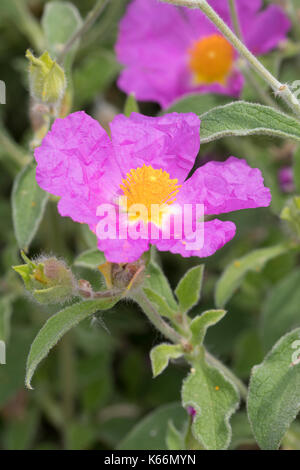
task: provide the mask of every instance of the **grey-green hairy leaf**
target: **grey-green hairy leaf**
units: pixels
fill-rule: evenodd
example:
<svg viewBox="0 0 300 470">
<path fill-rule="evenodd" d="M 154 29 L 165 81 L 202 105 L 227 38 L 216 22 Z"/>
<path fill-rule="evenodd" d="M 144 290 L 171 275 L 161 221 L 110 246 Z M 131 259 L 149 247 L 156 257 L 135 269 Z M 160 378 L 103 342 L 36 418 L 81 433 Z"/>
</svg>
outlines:
<svg viewBox="0 0 300 470">
<path fill-rule="evenodd" d="M 231 440 L 232 433 L 229 421 L 231 416 L 236 410 L 239 404 L 239 393 L 233 384 L 217 369 L 203 362 L 196 366 L 184 381 L 182 391 L 182 399 L 184 407 L 191 406 L 197 411 L 193 421 L 192 430 L 195 437 L 207 450 L 220 450 L 228 448 Z"/>
<path fill-rule="evenodd" d="M 96 248 L 95 249 L 91 249 L 87 250 L 82 253 L 75 259 L 74 264 L 76 266 L 87 268 L 96 269 L 100 265 L 106 262 L 106 260 L 104 254 Z"/>
<path fill-rule="evenodd" d="M 150 289 L 155 292 L 163 298 L 164 298 L 171 309 L 176 310 L 178 309 L 178 307 L 168 280 L 159 265 L 153 260 L 151 260 L 148 265 L 145 274 L 145 281 L 144 286 Z"/>
<path fill-rule="evenodd" d="M 189 310 L 195 305 L 196 305 L 200 298 L 203 276 L 204 269 L 204 265 L 199 265 L 188 270 L 183 277 L 179 282 L 176 288 L 175 293 L 178 299 L 180 308 L 183 313 Z"/>
<path fill-rule="evenodd" d="M 171 309 L 164 297 L 163 297 L 156 292 L 149 288 L 145 287 L 144 292 L 147 297 L 150 301 L 151 303 L 155 304 L 156 307 L 160 315 L 161 315 L 167 318 L 173 318 L 176 313 L 176 310 Z"/>
<path fill-rule="evenodd" d="M 280 339 L 267 356 L 263 363 L 253 368 L 248 397 L 248 413 L 254 435 L 260 447 L 266 450 L 274 450 L 278 448 L 285 433 L 300 411 L 300 328 L 297 328 Z"/>
<path fill-rule="evenodd" d="M 171 419 L 175 427 L 181 429 L 187 417 L 187 415 L 185 411 L 179 403 L 172 403 L 156 409 L 138 423 L 120 443 L 117 448 L 119 450 L 168 450 L 166 439 L 168 424 Z"/>
<path fill-rule="evenodd" d="M 15 180 L 12 193 L 12 199 L 13 221 L 15 233 L 19 247 L 27 251 L 31 242 L 37 231 L 43 216 L 49 195 L 38 186 L 35 176 L 35 166 L 32 164 L 28 164 L 18 175 Z"/>
<path fill-rule="evenodd" d="M 166 344 L 161 344 L 155 347 L 151 350 L 150 354 L 153 376 L 156 377 L 164 371 L 168 365 L 170 360 L 179 358 L 184 354 L 180 345 L 175 345 L 164 343 Z"/>
<path fill-rule="evenodd" d="M 286 244 L 280 244 L 272 247 L 255 250 L 231 263 L 225 270 L 217 283 L 215 293 L 215 301 L 218 308 L 224 307 L 228 301 L 241 284 L 244 278 L 249 271 L 260 271 L 268 261 L 289 251 L 290 246 Z"/>
<path fill-rule="evenodd" d="M 45 6 L 43 16 L 41 21 L 44 33 L 46 38 L 48 50 L 53 57 L 54 58 L 60 53 L 64 45 L 68 40 L 79 28 L 82 24 L 82 20 L 78 10 L 71 2 L 52 1 L 47 3 Z M 67 61 L 70 63 L 78 46 L 78 41 L 76 41 L 67 55 Z"/>
<path fill-rule="evenodd" d="M 185 450 L 186 448 L 184 441 L 185 439 L 184 432 L 179 431 L 174 425 L 173 421 L 170 420 L 168 423 L 168 427 L 167 431 L 166 440 L 167 446 L 169 450 Z"/>
<path fill-rule="evenodd" d="M 192 321 L 190 325 L 190 329 L 192 333 L 192 337 L 191 342 L 195 345 L 199 345 L 203 343 L 207 330 L 211 326 L 217 323 L 225 316 L 226 312 L 225 310 L 211 310 L 203 312 L 200 316 L 196 316 Z"/>
<path fill-rule="evenodd" d="M 102 299 L 83 301 L 67 307 L 51 317 L 48 320 L 39 332 L 32 344 L 27 361 L 26 374 L 26 378 L 25 382 L 27 387 L 31 389 L 31 379 L 39 363 L 47 356 L 49 352 L 57 343 L 64 334 L 79 323 L 81 321 L 100 310 L 106 310 L 112 308 L 120 298 L 105 298 L 107 299 Z"/>
<path fill-rule="evenodd" d="M 201 143 L 208 143 L 224 137 L 231 136 L 266 135 L 277 137 L 292 139 L 296 141 L 300 141 L 300 123 L 295 119 L 285 114 L 270 107 L 246 102 L 239 101 L 218 107 L 210 110 L 200 116 L 201 122 Z"/>
<path fill-rule="evenodd" d="M 261 334 L 265 351 L 269 351 L 270 349 L 281 336 L 295 328 L 300 326 L 300 269 L 297 269 L 284 278 L 271 289 L 262 310 L 261 323 Z"/>
</svg>

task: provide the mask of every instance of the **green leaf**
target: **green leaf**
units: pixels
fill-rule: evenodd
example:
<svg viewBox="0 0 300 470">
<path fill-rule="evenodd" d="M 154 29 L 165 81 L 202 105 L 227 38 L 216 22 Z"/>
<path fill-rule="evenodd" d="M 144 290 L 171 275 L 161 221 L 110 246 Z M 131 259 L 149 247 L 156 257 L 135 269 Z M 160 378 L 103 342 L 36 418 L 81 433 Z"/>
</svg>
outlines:
<svg viewBox="0 0 300 470">
<path fill-rule="evenodd" d="M 41 22 L 46 39 L 48 49 L 52 58 L 55 58 L 61 51 L 63 47 L 73 34 L 79 29 L 82 24 L 82 20 L 78 10 L 73 4 L 69 2 L 51 1 L 46 4 L 44 10 Z M 66 61 L 69 66 L 71 63 L 79 43 L 78 39 L 68 53 L 66 57 Z"/>
<path fill-rule="evenodd" d="M 265 450 L 274 450 L 278 448 L 285 433 L 296 417 L 300 409 L 300 362 L 296 363 L 300 355 L 300 328 L 297 328 L 280 339 L 267 356 L 263 363 L 253 368 L 248 397 L 248 413 L 254 435 L 260 447 Z"/>
<path fill-rule="evenodd" d="M 200 316 L 196 316 L 192 321 L 190 325 L 190 329 L 192 333 L 192 337 L 191 342 L 195 345 L 201 345 L 203 342 L 208 328 L 213 325 L 217 323 L 225 316 L 226 312 L 225 310 L 211 310 L 203 312 Z"/>
<path fill-rule="evenodd" d="M 161 315 L 167 318 L 173 318 L 176 314 L 177 312 L 171 309 L 165 299 L 161 296 L 152 290 L 148 288 L 144 288 L 144 292 L 147 297 L 150 301 L 151 303 L 155 304 L 156 307 L 160 315 Z"/>
<path fill-rule="evenodd" d="M 27 361 L 26 374 L 26 378 L 25 382 L 27 387 L 31 390 L 31 380 L 36 369 L 40 362 L 47 356 L 49 352 L 57 343 L 65 333 L 75 326 L 81 321 L 100 310 L 106 310 L 112 308 L 120 298 L 107 298 L 105 299 L 83 301 L 67 307 L 51 317 L 49 319 L 38 333 L 32 344 Z"/>
<path fill-rule="evenodd" d="M 300 283 L 300 268 L 291 273 L 273 287 L 270 291 L 262 310 L 261 325 L 261 329 L 263 344 L 265 351 L 269 351 L 270 349 L 281 336 L 295 328 L 300 326 L 300 317 L 299 313 L 300 299 L 300 291 L 299 287 Z"/>
<path fill-rule="evenodd" d="M 136 94 L 132 93 L 128 95 L 125 102 L 124 111 L 124 115 L 128 117 L 130 117 L 131 113 L 134 112 L 139 112 L 139 107 L 135 97 L 135 95 Z"/>
<path fill-rule="evenodd" d="M 179 305 L 182 312 L 185 312 L 189 310 L 195 305 L 197 304 L 200 298 L 203 277 L 204 265 L 199 265 L 188 270 L 183 277 L 179 282 L 176 288 L 175 293 L 179 301 Z"/>
<path fill-rule="evenodd" d="M 110 84 L 114 81 L 120 70 L 120 66 L 117 62 L 115 56 L 107 50 L 102 49 L 98 49 L 95 53 L 89 54 L 80 64 L 78 68 L 76 68 L 73 74 L 73 81 L 74 89 L 76 92 L 74 97 L 77 109 L 81 107 L 85 104 L 93 101 L 96 95 L 103 93 Z"/>
<path fill-rule="evenodd" d="M 182 428 L 187 416 L 186 412 L 179 403 L 173 403 L 161 407 L 152 412 L 138 423 L 118 446 L 117 450 L 168 450 L 166 439 L 168 424 L 171 419 L 173 423 L 177 428 Z"/>
<path fill-rule="evenodd" d="M 295 119 L 285 114 L 270 107 L 246 102 L 239 101 L 237 102 L 218 107 L 210 110 L 200 116 L 201 122 L 201 144 L 208 143 L 224 137 L 231 136 L 266 135 L 300 141 L 300 123 Z"/>
<path fill-rule="evenodd" d="M 38 186 L 35 176 L 35 166 L 32 164 L 27 165 L 16 178 L 14 184 L 12 194 L 12 201 L 13 221 L 15 233 L 19 247 L 27 251 L 31 242 L 37 231 L 43 216 L 49 195 Z"/>
<path fill-rule="evenodd" d="M 224 307 L 225 305 L 244 280 L 244 278 L 249 271 L 255 271 L 259 272 L 268 261 L 289 251 L 291 247 L 286 244 L 280 244 L 272 247 L 255 250 L 231 263 L 225 270 L 216 285 L 215 298 L 216 306 L 219 308 Z"/>
<path fill-rule="evenodd" d="M 186 447 L 184 442 L 185 438 L 184 434 L 181 432 L 174 426 L 173 421 L 169 421 L 168 424 L 167 434 L 166 438 L 167 446 L 169 450 L 186 450 Z"/>
<path fill-rule="evenodd" d="M 230 445 L 230 449 L 235 449 L 243 445 L 251 445 L 255 444 L 255 441 L 250 425 L 246 412 L 242 411 L 237 413 L 233 415 L 231 422 L 232 430 L 232 440 Z"/>
<path fill-rule="evenodd" d="M 204 113 L 209 110 L 218 106 L 224 105 L 232 102 L 232 97 L 228 97 L 224 95 L 192 93 L 185 97 L 177 100 L 173 102 L 171 106 L 167 109 L 163 111 L 163 114 L 168 114 L 173 112 L 184 113 L 194 112 L 194 113 L 199 115 Z"/>
<path fill-rule="evenodd" d="M 256 329 L 246 329 L 237 338 L 235 346 L 233 355 L 234 359 L 233 368 L 236 375 L 241 378 L 247 380 L 250 375 L 253 366 L 259 363 L 263 360 L 264 356 L 263 352 L 262 341 Z"/>
<path fill-rule="evenodd" d="M 106 262 L 106 260 L 104 254 L 96 248 L 94 249 L 95 248 L 84 251 L 83 253 L 82 253 L 75 259 L 74 264 L 75 266 L 93 269 L 97 269 L 99 265 L 100 265 Z"/>
<path fill-rule="evenodd" d="M 145 274 L 145 280 L 144 287 L 151 289 L 154 292 L 165 300 L 170 308 L 176 311 L 178 310 L 178 306 L 176 302 L 171 288 L 167 279 L 162 270 L 154 260 L 151 260 L 148 265 Z"/>
<path fill-rule="evenodd" d="M 170 360 L 179 358 L 184 354 L 180 345 L 164 344 L 160 344 L 152 349 L 150 354 L 153 376 L 156 377 L 164 371 L 168 365 Z"/>
<path fill-rule="evenodd" d="M 285 435 L 282 441 L 282 446 L 283 450 L 300 450 L 300 425 L 299 421 L 295 421 L 291 426 L 290 428 Z"/>
<path fill-rule="evenodd" d="M 237 408 L 239 403 L 239 394 L 235 387 L 218 369 L 210 366 L 203 360 L 202 363 L 197 365 L 184 381 L 182 391 L 182 399 L 184 407 L 191 406 L 196 410 L 196 415 L 193 421 L 192 428 L 193 434 L 204 447 L 209 450 L 220 450 L 225 449 L 229 446 L 231 438 L 231 428 L 229 422 L 231 416 Z"/>
</svg>

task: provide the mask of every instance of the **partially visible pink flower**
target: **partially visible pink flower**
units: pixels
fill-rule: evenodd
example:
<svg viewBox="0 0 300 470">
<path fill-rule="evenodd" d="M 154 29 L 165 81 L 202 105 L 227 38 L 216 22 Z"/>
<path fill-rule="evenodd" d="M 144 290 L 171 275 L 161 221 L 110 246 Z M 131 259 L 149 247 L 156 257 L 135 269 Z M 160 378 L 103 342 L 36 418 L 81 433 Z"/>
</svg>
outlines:
<svg viewBox="0 0 300 470">
<path fill-rule="evenodd" d="M 118 85 L 126 93 L 134 92 L 138 100 L 159 102 L 162 107 L 166 107 L 174 100 L 188 93 L 195 92 L 205 93 L 210 92 L 239 97 L 244 83 L 244 78 L 237 66 L 238 55 L 229 43 L 200 10 L 180 7 L 164 4 L 157 0 L 133 0 L 120 24 L 116 50 L 119 61 L 125 66 L 119 78 Z M 262 0 L 236 0 L 237 9 L 244 42 L 255 55 L 265 54 L 277 46 L 279 42 L 285 38 L 291 26 L 289 20 L 280 7 L 272 5 L 261 11 Z M 209 0 L 210 4 L 231 28 L 232 26 L 228 0 Z"/>
<path fill-rule="evenodd" d="M 210 162 L 197 169 L 190 179 L 186 179 L 194 164 L 200 145 L 200 119 L 193 113 L 181 114 L 175 113 L 155 118 L 133 113 L 129 118 L 122 115 L 116 116 L 110 125 L 111 140 L 98 122 L 82 112 L 76 112 L 63 119 L 57 119 L 39 147 L 34 151 L 37 164 L 36 176 L 38 184 L 45 190 L 60 197 L 58 208 L 61 215 L 70 217 L 75 221 L 88 224 L 91 230 L 98 233 L 97 226 L 103 215 L 97 210 L 105 204 L 112 206 L 118 215 L 117 222 L 111 214 L 108 223 L 116 228 L 118 235 L 128 221 L 130 229 L 138 230 L 155 226 L 159 237 L 145 238 L 136 239 L 128 234 L 127 239 L 98 237 L 98 249 L 103 251 L 108 261 L 119 263 L 136 261 L 153 243 L 160 250 L 180 254 L 185 257 L 191 256 L 208 257 L 234 237 L 236 228 L 232 222 L 215 219 L 204 222 L 204 244 L 201 249 L 189 250 L 187 244 L 191 234 L 184 231 L 181 239 L 177 239 L 172 230 L 168 239 L 163 239 L 165 214 L 158 218 L 133 215 L 129 209 L 135 202 L 148 207 L 153 204 L 165 204 L 165 213 L 172 213 L 175 207 L 181 208 L 186 204 L 203 204 L 207 215 L 211 216 L 236 210 L 266 206 L 270 204 L 271 197 L 269 189 L 264 186 L 261 171 L 249 167 L 246 161 L 231 157 L 225 162 Z M 121 196 L 128 196 L 128 209 L 119 202 Z M 198 225 L 198 221 L 193 219 L 189 230 Z"/>
<path fill-rule="evenodd" d="M 278 174 L 279 182 L 282 191 L 286 193 L 290 193 L 294 191 L 295 189 L 293 173 L 293 171 L 292 167 L 288 166 L 287 166 L 280 169 Z"/>
</svg>

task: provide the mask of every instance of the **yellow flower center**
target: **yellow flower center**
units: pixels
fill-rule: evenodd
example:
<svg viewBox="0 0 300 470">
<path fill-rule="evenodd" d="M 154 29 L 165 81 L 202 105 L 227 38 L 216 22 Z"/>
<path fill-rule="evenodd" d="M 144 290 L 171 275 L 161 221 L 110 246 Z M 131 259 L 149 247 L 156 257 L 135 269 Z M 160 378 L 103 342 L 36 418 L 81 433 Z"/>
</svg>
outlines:
<svg viewBox="0 0 300 470">
<path fill-rule="evenodd" d="M 210 84 L 218 81 L 220 84 L 224 85 L 231 70 L 234 59 L 234 50 L 230 43 L 222 36 L 218 34 L 214 34 L 195 42 L 189 51 L 189 66 L 194 75 L 197 84 Z"/>
<path fill-rule="evenodd" d="M 126 209 L 128 213 L 130 221 L 134 222 L 142 219 L 145 223 L 152 222 L 157 225 L 161 225 L 163 215 L 168 211 L 168 207 L 174 203 L 180 187 L 177 179 L 171 179 L 169 174 L 161 169 L 155 169 L 150 165 L 146 166 L 145 163 L 143 166 L 132 170 L 128 173 L 120 186 L 126 198 Z M 134 205 L 142 206 L 140 208 Z"/>
</svg>

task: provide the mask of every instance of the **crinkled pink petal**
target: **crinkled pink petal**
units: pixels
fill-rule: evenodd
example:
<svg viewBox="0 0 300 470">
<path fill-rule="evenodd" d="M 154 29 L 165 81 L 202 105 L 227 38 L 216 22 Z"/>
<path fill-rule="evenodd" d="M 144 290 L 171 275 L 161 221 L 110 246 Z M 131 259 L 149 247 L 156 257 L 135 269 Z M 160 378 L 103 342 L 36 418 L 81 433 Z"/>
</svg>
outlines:
<svg viewBox="0 0 300 470">
<path fill-rule="evenodd" d="M 107 199 L 109 192 L 118 173 L 118 169 L 114 161 L 111 141 L 106 133 L 99 123 L 83 112 L 76 112 L 63 119 L 56 119 L 51 130 L 43 140 L 41 146 L 35 150 L 35 157 L 37 162 L 36 179 L 42 189 L 60 197 L 59 208 L 61 215 L 70 217 L 75 221 L 94 225 L 96 221 L 96 209 L 100 202 Z"/>
<path fill-rule="evenodd" d="M 149 249 L 149 239 L 144 237 L 145 231 L 145 225 L 141 222 L 127 224 L 127 217 L 125 213 L 120 214 L 117 207 L 116 208 L 115 216 L 111 213 L 105 214 L 103 219 L 106 230 L 110 232 L 110 235 L 102 235 L 100 233 L 99 221 L 96 229 L 96 233 L 98 240 L 98 248 L 103 251 L 107 260 L 111 262 L 122 263 L 133 262 L 140 258 L 143 253 Z M 131 228 L 127 228 L 129 224 Z M 105 231 L 102 229 L 102 234 Z M 140 236 L 139 234 L 144 234 Z"/>
<path fill-rule="evenodd" d="M 133 240 L 129 239 L 127 240 L 111 239 L 113 240 L 107 239 L 109 240 L 98 240 L 98 246 L 99 250 L 104 252 L 105 257 L 107 261 L 115 263 L 128 263 L 133 262 L 137 260 L 141 257 L 144 252 L 148 251 L 149 247 L 149 241 L 141 239 L 137 240 Z"/>
<path fill-rule="evenodd" d="M 177 178 L 179 182 L 183 182 L 194 165 L 195 159 L 199 150 L 200 142 L 199 132 L 200 126 L 200 120 L 195 114 L 191 113 L 181 114 L 175 113 L 169 114 L 159 117 L 148 117 L 133 112 L 129 118 L 122 115 L 116 116 L 110 126 L 115 156 L 120 168 L 121 172 L 124 176 L 131 170 L 146 165 L 150 165 L 156 169 L 162 169 L 168 172 L 172 179 Z"/>
<path fill-rule="evenodd" d="M 243 209 L 269 206 L 271 199 L 271 194 L 269 189 L 264 186 L 264 181 L 260 170 L 249 166 L 246 161 L 231 156 L 226 162 L 210 162 L 197 169 L 190 179 L 187 180 L 178 194 L 177 202 L 182 205 L 186 203 L 193 203 L 204 204 L 206 215 L 215 215 Z"/>
<path fill-rule="evenodd" d="M 151 241 L 155 244 L 159 251 L 169 251 L 175 254 L 179 254 L 184 257 L 188 257 L 195 256 L 203 258 L 213 255 L 216 251 L 220 249 L 235 236 L 236 228 L 233 222 L 227 221 L 224 222 L 217 219 L 204 223 L 204 234 L 203 247 L 200 249 L 192 249 L 192 247 L 187 248 L 188 245 L 192 240 L 190 233 L 187 238 L 180 240 L 170 239 L 172 240 L 163 240 Z"/>
</svg>

